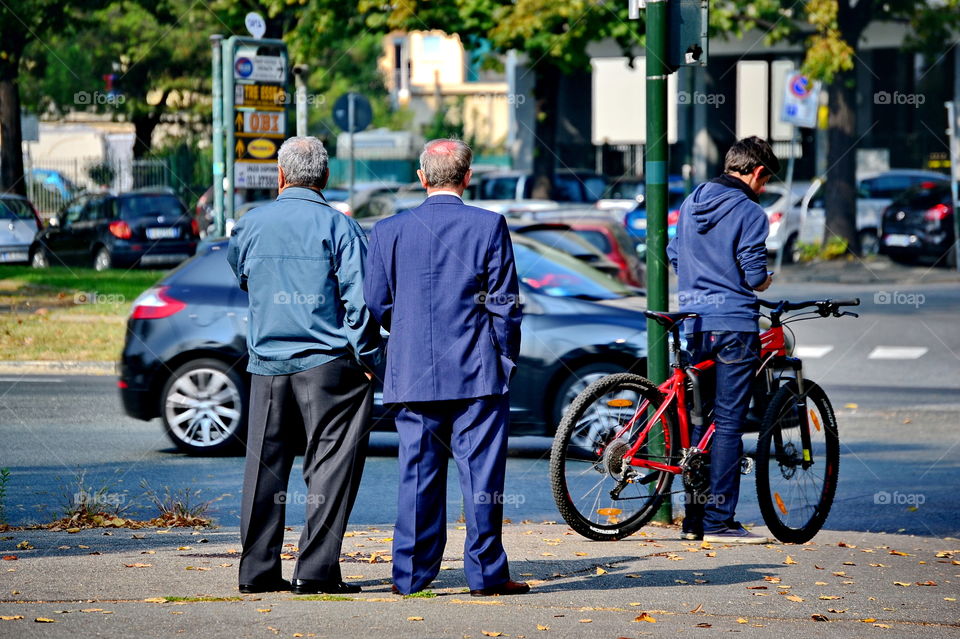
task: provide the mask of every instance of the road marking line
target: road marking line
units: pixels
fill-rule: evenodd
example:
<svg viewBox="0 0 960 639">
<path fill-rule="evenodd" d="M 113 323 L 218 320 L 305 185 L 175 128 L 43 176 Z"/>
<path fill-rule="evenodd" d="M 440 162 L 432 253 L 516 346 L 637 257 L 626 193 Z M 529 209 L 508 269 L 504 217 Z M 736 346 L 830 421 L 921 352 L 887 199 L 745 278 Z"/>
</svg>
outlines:
<svg viewBox="0 0 960 639">
<path fill-rule="evenodd" d="M 868 359 L 905 360 L 914 359 L 918 359 L 927 353 L 929 349 L 925 347 L 895 346 L 876 346 L 868 356 Z"/>
<path fill-rule="evenodd" d="M 830 345 L 805 345 L 795 347 L 795 356 L 804 359 L 818 359 L 824 357 L 834 349 L 834 346 Z"/>
<path fill-rule="evenodd" d="M 54 378 L 27 378 L 5 377 L 0 377 L 0 383 L 6 382 L 13 383 L 63 383 L 64 379 Z"/>
</svg>

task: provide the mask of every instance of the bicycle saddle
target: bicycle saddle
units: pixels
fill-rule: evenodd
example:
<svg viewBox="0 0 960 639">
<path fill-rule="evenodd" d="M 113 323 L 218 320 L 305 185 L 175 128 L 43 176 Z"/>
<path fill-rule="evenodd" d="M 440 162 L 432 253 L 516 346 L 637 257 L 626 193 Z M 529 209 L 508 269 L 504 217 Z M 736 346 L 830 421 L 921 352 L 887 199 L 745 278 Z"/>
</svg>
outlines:
<svg viewBox="0 0 960 639">
<path fill-rule="evenodd" d="M 659 324 L 663 326 L 668 330 L 672 330 L 677 324 L 688 318 L 693 318 L 698 317 L 698 313 L 684 312 L 675 312 L 673 313 L 647 310 L 643 312 L 646 317 L 654 320 Z"/>
</svg>

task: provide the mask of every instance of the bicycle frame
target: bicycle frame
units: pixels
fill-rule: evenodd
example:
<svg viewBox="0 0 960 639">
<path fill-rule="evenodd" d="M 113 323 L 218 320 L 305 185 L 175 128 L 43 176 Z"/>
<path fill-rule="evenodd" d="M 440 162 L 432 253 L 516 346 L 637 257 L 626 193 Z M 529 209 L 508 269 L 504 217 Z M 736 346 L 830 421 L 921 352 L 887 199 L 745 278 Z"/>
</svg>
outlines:
<svg viewBox="0 0 960 639">
<path fill-rule="evenodd" d="M 652 427 L 663 420 L 667 412 L 674 408 L 677 415 L 680 449 L 688 449 L 691 445 L 691 421 L 695 427 L 703 417 L 700 408 L 702 404 L 699 389 L 699 376 L 715 367 L 716 361 L 709 360 L 693 365 L 684 365 L 679 344 L 679 327 L 673 327 L 671 348 L 673 356 L 672 372 L 669 378 L 658 388 L 665 398 L 623 457 L 631 466 L 647 468 L 651 470 L 680 474 L 683 470 L 682 466 L 643 459 L 636 459 L 635 455 L 646 441 Z M 799 359 L 788 356 L 786 343 L 780 312 L 775 311 L 771 316 L 771 328 L 760 334 L 760 364 L 756 376 L 764 375 L 767 386 L 765 393 L 770 396 L 774 389 L 775 371 L 790 370 L 795 372 L 800 396 L 798 406 L 805 407 L 802 370 L 802 363 Z M 811 460 L 810 448 L 811 444 L 806 410 L 802 410 L 801 442 L 805 464 Z M 650 410 L 649 401 L 643 401 L 633 416 L 618 433 L 618 438 L 631 429 L 639 417 Z M 715 430 L 715 423 L 711 422 L 695 448 L 706 453 Z M 692 420 L 688 408 L 688 381 L 690 386 L 694 409 Z M 665 429 L 666 437 L 670 436 L 669 430 Z"/>
</svg>

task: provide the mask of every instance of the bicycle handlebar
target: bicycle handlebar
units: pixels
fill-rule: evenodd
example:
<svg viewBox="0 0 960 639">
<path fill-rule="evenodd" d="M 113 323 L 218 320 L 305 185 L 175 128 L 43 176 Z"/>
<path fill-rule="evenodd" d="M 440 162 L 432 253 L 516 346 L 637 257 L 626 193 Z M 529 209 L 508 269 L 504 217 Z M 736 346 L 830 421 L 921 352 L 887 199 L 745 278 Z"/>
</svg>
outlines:
<svg viewBox="0 0 960 639">
<path fill-rule="evenodd" d="M 847 300 L 812 300 L 800 302 L 791 302 L 784 300 L 773 302 L 758 298 L 758 303 L 762 306 L 780 313 L 810 308 L 815 308 L 823 315 L 838 313 L 838 308 L 846 306 L 857 306 L 861 303 L 859 298 L 855 298 Z"/>
</svg>

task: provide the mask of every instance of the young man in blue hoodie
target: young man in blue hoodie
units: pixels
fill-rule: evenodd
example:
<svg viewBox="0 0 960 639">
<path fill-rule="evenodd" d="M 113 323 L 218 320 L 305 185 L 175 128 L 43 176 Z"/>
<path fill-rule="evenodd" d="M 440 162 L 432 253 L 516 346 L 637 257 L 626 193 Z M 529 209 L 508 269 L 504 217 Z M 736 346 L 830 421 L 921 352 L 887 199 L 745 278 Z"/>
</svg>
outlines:
<svg viewBox="0 0 960 639">
<path fill-rule="evenodd" d="M 724 174 L 697 187 L 681 206 L 676 235 L 667 248 L 668 256 L 678 276 L 680 311 L 696 313 L 698 317 L 686 320 L 687 341 L 695 362 L 716 359 L 716 390 L 713 403 L 715 430 L 710 447 L 710 495 L 701 503 L 688 493 L 682 538 L 721 543 L 764 543 L 769 540 L 748 531 L 734 519 L 739 491 L 743 423 L 749 406 L 751 385 L 759 360 L 759 308 L 756 292 L 767 290 L 772 281 L 767 269 L 765 244 L 769 229 L 768 220 L 756 197 L 781 166 L 768 143 L 755 136 L 738 141 L 725 155 Z M 694 443 L 699 441 L 706 429 L 706 423 L 693 431 Z"/>
</svg>

